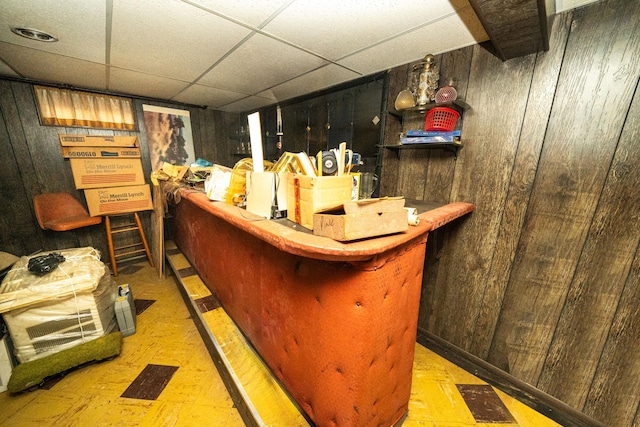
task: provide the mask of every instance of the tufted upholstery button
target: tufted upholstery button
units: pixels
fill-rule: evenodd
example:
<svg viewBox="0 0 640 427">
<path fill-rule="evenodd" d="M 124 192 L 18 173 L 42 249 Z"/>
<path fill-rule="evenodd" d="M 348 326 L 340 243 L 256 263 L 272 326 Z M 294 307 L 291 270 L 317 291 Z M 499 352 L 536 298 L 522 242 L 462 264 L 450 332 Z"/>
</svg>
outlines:
<svg viewBox="0 0 640 427">
<path fill-rule="evenodd" d="M 187 217 L 201 223 L 197 235 L 187 235 L 192 231 L 186 227 L 180 231 L 188 236 L 178 243 L 213 293 L 220 295 L 224 308 L 311 421 L 318 426 L 392 426 L 407 412 L 411 389 L 411 379 L 426 237 L 422 235 L 364 261 L 334 262 L 306 258 L 283 251 L 211 214 L 201 215 L 191 209 L 202 209 L 185 200 L 176 206 L 178 217 Z M 225 242 L 221 246 L 209 242 Z M 194 242 L 208 242 L 198 246 Z"/>
</svg>

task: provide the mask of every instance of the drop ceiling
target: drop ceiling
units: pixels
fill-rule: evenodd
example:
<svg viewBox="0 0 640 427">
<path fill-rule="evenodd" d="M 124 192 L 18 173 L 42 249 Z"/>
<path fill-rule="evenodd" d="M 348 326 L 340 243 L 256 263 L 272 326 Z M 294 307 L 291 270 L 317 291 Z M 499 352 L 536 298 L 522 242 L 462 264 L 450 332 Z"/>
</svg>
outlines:
<svg viewBox="0 0 640 427">
<path fill-rule="evenodd" d="M 486 41 L 487 35 L 467 0 L 111 0 L 3 0 L 0 10 L 0 76 L 38 82 L 68 85 L 69 87 L 167 100 L 233 112 L 250 111 L 421 59 L 427 53 L 437 54 Z M 10 31 L 15 26 L 38 29 L 59 38 L 57 42 L 39 42 L 22 37 Z M 589 3 L 594 0 L 556 0 L 556 11 L 560 12 Z"/>
</svg>

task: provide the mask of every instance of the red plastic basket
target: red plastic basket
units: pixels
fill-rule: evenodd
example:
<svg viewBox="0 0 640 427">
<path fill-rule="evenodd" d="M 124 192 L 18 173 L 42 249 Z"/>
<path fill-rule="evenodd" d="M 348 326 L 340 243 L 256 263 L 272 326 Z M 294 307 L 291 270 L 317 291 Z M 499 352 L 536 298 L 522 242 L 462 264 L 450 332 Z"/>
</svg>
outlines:
<svg viewBox="0 0 640 427">
<path fill-rule="evenodd" d="M 425 130 L 428 131 L 432 130 L 439 131 L 453 131 L 459 117 L 459 113 L 454 109 L 443 107 L 436 107 L 431 109 L 426 113 L 425 124 Z"/>
</svg>

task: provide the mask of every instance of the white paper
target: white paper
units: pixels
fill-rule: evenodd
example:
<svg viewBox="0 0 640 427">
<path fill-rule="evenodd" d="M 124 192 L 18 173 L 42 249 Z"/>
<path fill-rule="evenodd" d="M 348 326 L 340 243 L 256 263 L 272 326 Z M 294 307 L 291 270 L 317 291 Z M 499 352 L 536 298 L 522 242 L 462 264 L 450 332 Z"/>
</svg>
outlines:
<svg viewBox="0 0 640 427">
<path fill-rule="evenodd" d="M 250 141 L 252 153 L 253 167 L 254 172 L 264 172 L 263 161 L 263 154 L 261 134 L 261 128 L 259 111 L 248 115 L 248 123 L 250 135 Z"/>
<path fill-rule="evenodd" d="M 271 218 L 272 208 L 275 196 L 275 173 L 271 172 L 262 172 L 248 171 L 246 185 L 246 210 L 257 215 L 268 219 Z"/>
</svg>

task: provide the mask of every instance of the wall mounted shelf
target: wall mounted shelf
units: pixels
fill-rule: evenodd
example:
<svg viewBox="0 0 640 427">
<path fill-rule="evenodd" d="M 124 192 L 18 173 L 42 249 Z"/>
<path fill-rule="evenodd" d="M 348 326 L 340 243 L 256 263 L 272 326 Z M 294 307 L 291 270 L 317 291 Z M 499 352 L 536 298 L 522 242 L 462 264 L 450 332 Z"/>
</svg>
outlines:
<svg viewBox="0 0 640 427">
<path fill-rule="evenodd" d="M 405 144 L 383 145 L 383 148 L 396 151 L 396 155 L 399 156 L 400 150 L 405 149 L 443 149 L 454 153 L 454 160 L 458 159 L 457 158 L 458 151 L 462 148 L 462 144 L 459 142 L 452 142 L 450 143 L 427 143 Z"/>
</svg>

